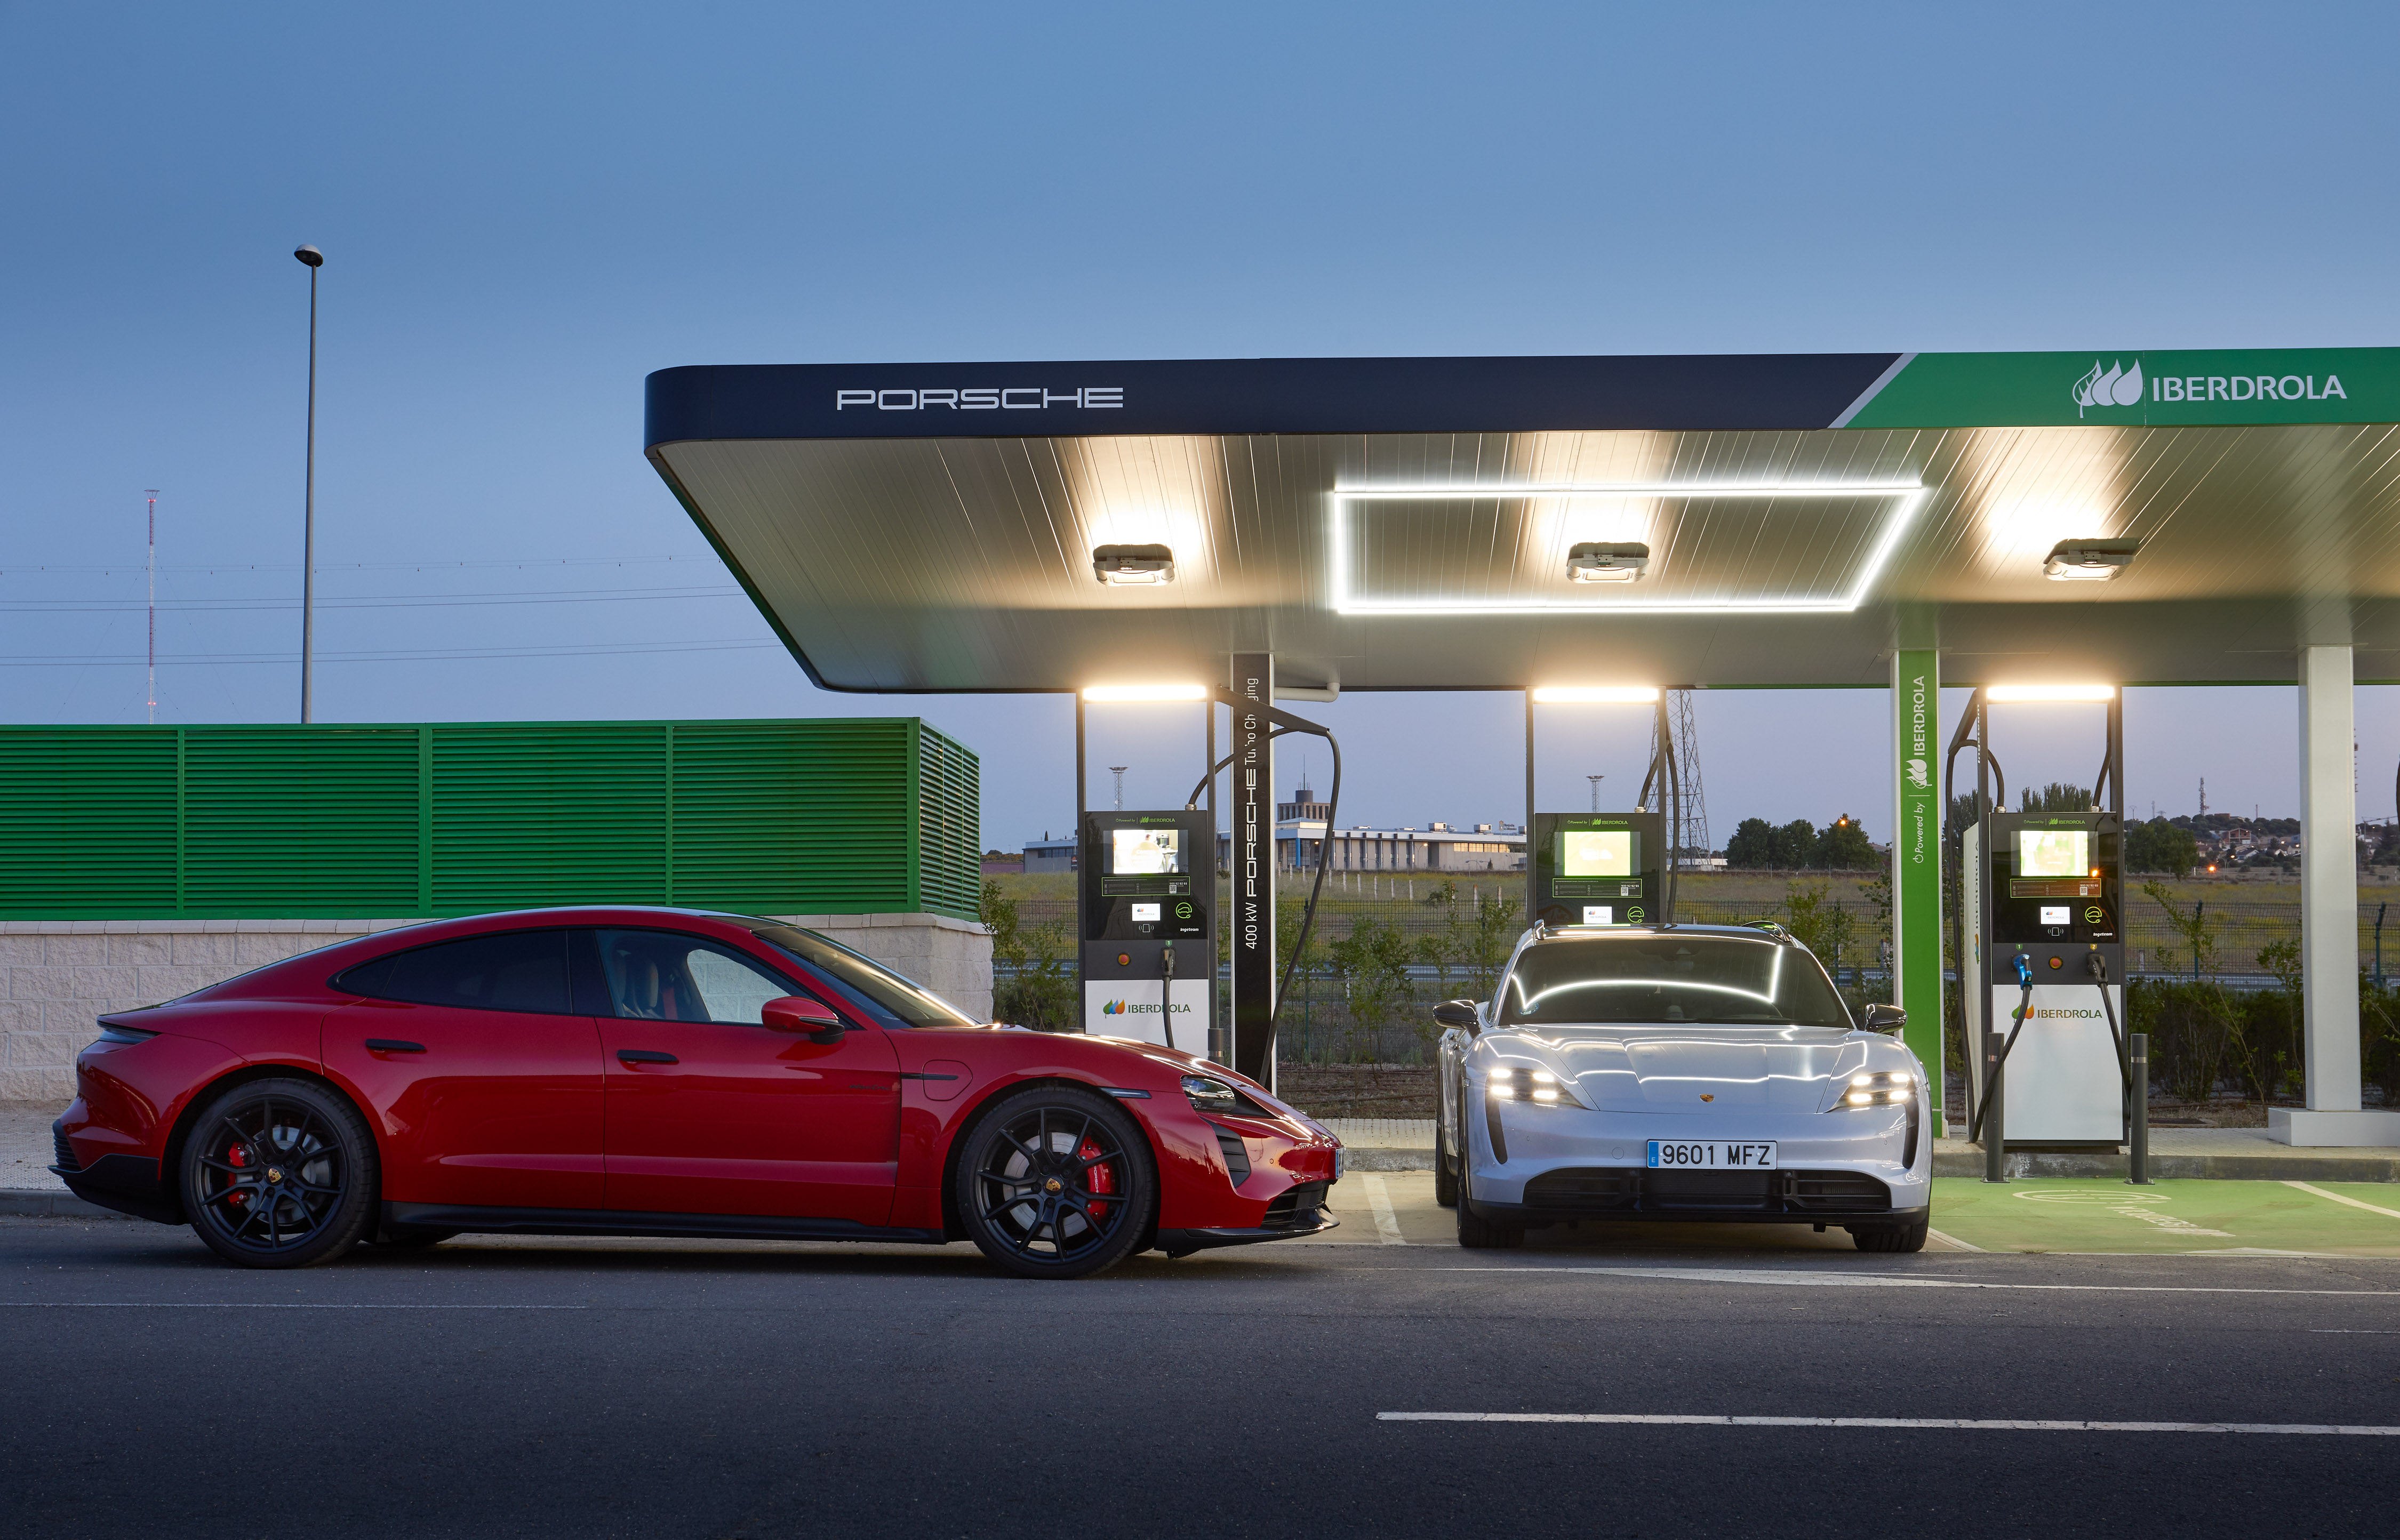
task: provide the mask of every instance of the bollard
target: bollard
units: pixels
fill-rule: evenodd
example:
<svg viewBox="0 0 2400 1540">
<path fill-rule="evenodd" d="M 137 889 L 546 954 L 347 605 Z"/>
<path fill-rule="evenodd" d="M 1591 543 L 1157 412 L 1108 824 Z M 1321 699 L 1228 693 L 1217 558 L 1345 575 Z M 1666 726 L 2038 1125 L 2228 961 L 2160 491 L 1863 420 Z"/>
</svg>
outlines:
<svg viewBox="0 0 2400 1540">
<path fill-rule="evenodd" d="M 1985 1182 L 2005 1182 L 2004 1165 L 2005 1154 L 2003 1077 L 2004 1034 L 1998 1031 L 1986 1033 L 1984 1102 L 1982 1133 L 1985 1157 Z"/>
<path fill-rule="evenodd" d="M 2128 1183 L 2137 1185 L 2151 1185 L 2147 1172 L 2148 1130 L 2147 1108 L 2148 1093 L 2148 1033 L 2133 1033 L 2128 1038 L 2130 1053 L 2132 1111 Z"/>
</svg>

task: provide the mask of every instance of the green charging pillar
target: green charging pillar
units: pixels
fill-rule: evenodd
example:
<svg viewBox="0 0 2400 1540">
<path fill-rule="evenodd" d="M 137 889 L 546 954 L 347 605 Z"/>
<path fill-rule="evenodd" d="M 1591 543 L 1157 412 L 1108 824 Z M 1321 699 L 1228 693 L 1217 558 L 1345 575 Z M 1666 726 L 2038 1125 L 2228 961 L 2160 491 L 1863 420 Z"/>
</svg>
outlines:
<svg viewBox="0 0 2400 1540">
<path fill-rule="evenodd" d="M 1895 808 L 1892 868 L 1894 1002 L 1908 1014 L 1903 1037 L 1927 1069 L 1937 1138 L 1944 1135 L 1943 981 L 1942 885 L 1943 793 L 1940 757 L 1938 654 L 1934 649 L 1902 648 L 1893 653 L 1892 682 Z"/>
</svg>

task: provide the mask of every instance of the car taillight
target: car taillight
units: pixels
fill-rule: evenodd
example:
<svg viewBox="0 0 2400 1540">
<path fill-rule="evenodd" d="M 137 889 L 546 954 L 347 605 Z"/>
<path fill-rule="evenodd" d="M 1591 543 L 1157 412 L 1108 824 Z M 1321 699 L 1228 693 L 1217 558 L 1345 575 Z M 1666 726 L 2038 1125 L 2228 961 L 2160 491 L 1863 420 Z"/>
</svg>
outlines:
<svg viewBox="0 0 2400 1540">
<path fill-rule="evenodd" d="M 1087 1175 L 1087 1190 L 1096 1196 L 1112 1193 L 1115 1188 L 1112 1163 L 1103 1163 L 1089 1167 Z M 1084 1161 L 1096 1161 L 1103 1152 L 1098 1143 L 1087 1138 L 1078 1151 L 1078 1159 Z M 1094 1220 L 1104 1220 L 1109 1205 L 1096 1202 L 1090 1205 Z"/>
</svg>

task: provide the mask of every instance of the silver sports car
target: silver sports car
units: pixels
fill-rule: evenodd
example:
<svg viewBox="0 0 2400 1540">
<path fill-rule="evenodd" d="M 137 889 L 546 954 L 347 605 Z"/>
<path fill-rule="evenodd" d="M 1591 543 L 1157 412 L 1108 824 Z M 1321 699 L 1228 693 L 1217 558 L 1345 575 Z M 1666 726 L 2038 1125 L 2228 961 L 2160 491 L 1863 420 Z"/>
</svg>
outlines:
<svg viewBox="0 0 2400 1540">
<path fill-rule="evenodd" d="M 1925 1069 L 1892 1031 L 1904 1018 L 1894 1006 L 1868 1005 L 1859 1025 L 1809 949 L 1775 927 L 1537 927 L 1520 939 L 1491 1002 L 1452 1002 L 1439 1008 L 1442 1101 L 1437 1160 L 1437 1197 L 1455 1208 L 1461 1246 L 1512 1247 L 1526 1230 L 1580 1219 L 1800 1222 L 1844 1227 L 1862 1251 L 1921 1250 L 1929 1231 L 1931 1158 Z"/>
</svg>

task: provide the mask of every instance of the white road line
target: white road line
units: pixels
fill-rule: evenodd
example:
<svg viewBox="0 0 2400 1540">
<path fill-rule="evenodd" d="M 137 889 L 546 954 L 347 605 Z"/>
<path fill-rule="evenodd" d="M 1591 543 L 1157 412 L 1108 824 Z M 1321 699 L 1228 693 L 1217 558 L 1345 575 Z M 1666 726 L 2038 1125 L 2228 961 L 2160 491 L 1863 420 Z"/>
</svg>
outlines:
<svg viewBox="0 0 2400 1540">
<path fill-rule="evenodd" d="M 1376 1414 L 1379 1422 L 1519 1423 L 1774 1427 L 1810 1427 L 1995 1431 L 2244 1434 L 2262 1435 L 2400 1437 L 2400 1425 L 2148 1422 L 2115 1422 L 2052 1420 L 1738 1416 L 1654 1414 L 1489 1413 L 1483 1412 L 1384 1412 Z"/>
<path fill-rule="evenodd" d="M 2400 1289 L 2313 1289 L 2188 1286 L 2070 1285 L 1999 1282 L 1917 1276 L 1777 1270 L 1462 1265 L 1410 1271 L 1495 1273 L 1561 1274 L 1712 1283 L 1809 1287 L 1840 1287 L 2014 1290 L 2395 1297 L 2400 1299 Z"/>
<path fill-rule="evenodd" d="M 1372 1216 L 1381 1244 L 1395 1246 L 1407 1245 L 1399 1229 L 1387 1188 L 1382 1176 L 1368 1173 L 1363 1179 Z"/>
<path fill-rule="evenodd" d="M 1985 1252 L 1985 1248 L 1975 1246 L 1945 1233 L 1929 1228 L 1928 1233 L 1930 1237 L 1939 1241 L 1958 1251 L 1982 1254 Z"/>
<path fill-rule="evenodd" d="M 2334 1202 L 2395 1219 L 2400 1219 L 2400 1210 L 2382 1207 L 2297 1180 L 2286 1180 L 2283 1184 Z"/>
<path fill-rule="evenodd" d="M 578 1311 L 590 1307 L 571 1304 L 459 1304 L 132 1302 L 39 1302 L 0 1301 L 0 1308 L 52 1309 L 107 1309 L 125 1308 L 265 1310 L 440 1310 L 470 1311 Z"/>
</svg>

